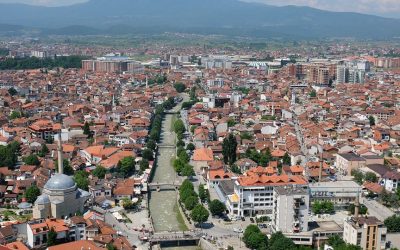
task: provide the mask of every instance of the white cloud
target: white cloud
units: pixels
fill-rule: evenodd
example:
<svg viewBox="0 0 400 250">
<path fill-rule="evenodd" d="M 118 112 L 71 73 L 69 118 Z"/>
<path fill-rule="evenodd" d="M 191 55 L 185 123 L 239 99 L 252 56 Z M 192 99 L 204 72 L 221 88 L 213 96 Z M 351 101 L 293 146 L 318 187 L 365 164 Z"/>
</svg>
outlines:
<svg viewBox="0 0 400 250">
<path fill-rule="evenodd" d="M 389 16 L 396 17 L 400 17 L 400 0 L 242 0 L 249 2 L 260 2 L 268 4 L 280 6 L 291 5 L 308 6 L 320 9 L 335 11 L 357 12 Z"/>
<path fill-rule="evenodd" d="M 78 3 L 80 3 L 88 1 L 89 0 L 0 0 L 0 3 L 22 3 L 34 5 L 51 6 L 61 6 L 70 5 Z"/>
</svg>

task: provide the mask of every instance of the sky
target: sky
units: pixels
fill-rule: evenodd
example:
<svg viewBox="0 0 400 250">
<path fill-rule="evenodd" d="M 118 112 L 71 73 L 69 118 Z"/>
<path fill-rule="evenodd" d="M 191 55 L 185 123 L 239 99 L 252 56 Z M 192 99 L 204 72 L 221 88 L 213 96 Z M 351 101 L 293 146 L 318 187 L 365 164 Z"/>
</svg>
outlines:
<svg viewBox="0 0 400 250">
<path fill-rule="evenodd" d="M 400 0 L 243 0 L 241 1 L 254 2 L 259 2 L 268 4 L 281 6 L 286 5 L 294 5 L 315 7 L 315 8 L 333 11 L 347 11 L 363 13 L 372 14 L 383 16 L 390 17 L 400 18 Z M 88 0 L 0 0 L 0 3 L 14 3 L 18 2 L 23 3 L 38 5 L 53 6 L 57 6 L 74 4 L 84 2 Z"/>
</svg>

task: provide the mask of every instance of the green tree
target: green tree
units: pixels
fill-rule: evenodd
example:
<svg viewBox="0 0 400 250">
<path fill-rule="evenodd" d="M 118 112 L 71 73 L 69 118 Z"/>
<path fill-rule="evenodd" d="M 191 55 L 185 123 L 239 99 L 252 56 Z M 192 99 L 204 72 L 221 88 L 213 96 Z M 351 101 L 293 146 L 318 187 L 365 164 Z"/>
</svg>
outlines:
<svg viewBox="0 0 400 250">
<path fill-rule="evenodd" d="M 186 150 L 190 150 L 191 151 L 195 150 L 195 145 L 193 143 L 189 143 L 186 147 Z"/>
<path fill-rule="evenodd" d="M 250 225 L 246 227 L 246 228 L 243 235 L 243 241 L 248 248 L 253 249 L 267 249 L 268 243 L 268 239 L 266 235 L 264 235 L 256 225 Z"/>
<path fill-rule="evenodd" d="M 393 215 L 384 220 L 384 224 L 387 228 L 388 232 L 392 233 L 396 233 L 400 232 L 400 216 L 396 215 Z"/>
<path fill-rule="evenodd" d="M 74 174 L 74 170 L 70 164 L 70 163 L 67 159 L 63 159 L 63 171 L 65 175 L 72 175 Z"/>
<path fill-rule="evenodd" d="M 83 134 L 87 135 L 88 138 L 92 138 L 92 133 L 90 129 L 90 126 L 88 122 L 85 122 L 83 129 Z"/>
<path fill-rule="evenodd" d="M 232 165 L 230 169 L 231 169 L 232 173 L 234 173 L 240 175 L 242 174 L 241 170 L 238 166 L 234 164 L 235 165 Z"/>
<path fill-rule="evenodd" d="M 227 122 L 228 127 L 232 127 L 235 126 L 236 123 L 235 120 L 231 119 L 230 118 Z"/>
<path fill-rule="evenodd" d="M 269 148 L 266 148 L 266 149 L 265 153 L 261 154 L 258 162 L 261 166 L 266 167 L 268 164 L 273 158 L 272 156 Z"/>
<path fill-rule="evenodd" d="M 147 160 L 149 161 L 153 160 L 153 151 L 149 149 L 144 149 L 142 152 L 142 158 Z"/>
<path fill-rule="evenodd" d="M 203 202 L 208 201 L 207 189 L 206 191 L 204 184 L 200 184 L 198 188 L 198 192 L 200 200 Z"/>
<path fill-rule="evenodd" d="M 20 145 L 18 142 L 14 141 L 12 142 L 6 146 L 4 146 L 0 145 L 0 166 L 6 166 L 10 169 L 14 169 L 14 167 L 18 159 L 18 155 L 20 150 Z"/>
<path fill-rule="evenodd" d="M 368 209 L 365 205 L 361 204 L 359 208 L 359 214 L 364 215 L 367 213 Z M 354 204 L 350 204 L 348 208 L 348 210 L 353 216 L 355 212 L 355 206 Z"/>
<path fill-rule="evenodd" d="M 88 176 L 90 175 L 86 172 L 82 170 L 78 171 L 76 171 L 74 175 L 74 180 L 79 188 L 83 190 L 88 190 L 89 181 Z"/>
<path fill-rule="evenodd" d="M 32 204 L 36 201 L 37 197 L 41 194 L 40 189 L 35 185 L 31 185 L 33 186 L 28 187 L 25 192 L 24 197 L 26 198 L 27 202 L 32 203 Z"/>
<path fill-rule="evenodd" d="M 115 247 L 112 243 L 108 243 L 106 246 L 106 249 L 109 250 L 118 250 L 117 247 Z"/>
<path fill-rule="evenodd" d="M 127 210 L 127 209 L 131 209 L 132 208 L 134 204 L 133 204 L 132 200 L 126 197 L 122 199 L 122 204 L 123 208 Z"/>
<path fill-rule="evenodd" d="M 220 201 L 216 199 L 213 199 L 209 204 L 209 210 L 213 216 L 217 215 L 221 215 L 225 212 L 226 208 L 225 204 Z"/>
<path fill-rule="evenodd" d="M 40 164 L 40 162 L 37 156 L 35 155 L 30 155 L 28 156 L 23 158 L 24 163 L 28 165 L 34 165 L 39 166 Z"/>
<path fill-rule="evenodd" d="M 284 165 L 289 165 L 290 167 L 291 163 L 291 159 L 288 153 L 286 152 L 284 156 L 283 157 L 282 161 Z"/>
<path fill-rule="evenodd" d="M 103 179 L 105 176 L 107 172 L 107 171 L 103 166 L 99 165 L 97 165 L 95 169 L 92 172 L 93 176 L 98 177 L 98 178 Z"/>
<path fill-rule="evenodd" d="M 311 94 L 309 94 L 311 98 L 316 98 L 317 97 L 317 93 L 314 89 L 309 93 Z"/>
<path fill-rule="evenodd" d="M 177 173 L 181 173 L 181 172 L 183 169 L 185 165 L 185 163 L 184 163 L 178 158 L 179 159 L 175 159 L 173 162 L 173 164 L 174 168 Z"/>
<path fill-rule="evenodd" d="M 269 249 L 272 250 L 278 250 L 295 249 L 296 247 L 293 241 L 281 233 L 283 232 L 277 232 L 272 234 L 270 239 L 269 242 Z"/>
<path fill-rule="evenodd" d="M 185 208 L 188 210 L 190 210 L 194 209 L 195 206 L 199 204 L 198 199 L 198 197 L 196 196 L 191 196 L 187 198 L 184 203 L 185 204 Z"/>
<path fill-rule="evenodd" d="M 208 217 L 209 217 L 209 213 L 207 209 L 203 206 L 199 204 L 195 206 L 191 212 L 191 214 L 190 215 L 193 221 L 199 224 L 203 223 L 203 222 L 207 221 Z"/>
<path fill-rule="evenodd" d="M 46 144 L 44 143 L 43 142 L 41 149 L 38 154 L 40 157 L 44 157 L 50 152 Z"/>
<path fill-rule="evenodd" d="M 370 126 L 375 126 L 376 124 L 376 122 L 374 116 L 369 116 L 368 120 L 369 118 L 369 122 Z"/>
<path fill-rule="evenodd" d="M 194 172 L 193 166 L 192 166 L 189 164 L 185 164 L 181 172 L 182 175 L 190 178 L 191 177 L 195 175 L 195 170 Z"/>
<path fill-rule="evenodd" d="M 185 152 L 187 151 L 183 151 L 181 152 L 180 152 L 178 156 L 181 161 L 186 164 L 187 162 L 188 164 L 190 160 L 190 156 Z"/>
<path fill-rule="evenodd" d="M 147 148 L 152 150 L 153 152 L 156 148 L 156 144 L 154 140 L 149 140 L 146 145 Z"/>
<path fill-rule="evenodd" d="M 365 174 L 365 181 L 371 182 L 375 183 L 378 182 L 378 178 L 375 173 L 369 172 Z"/>
<path fill-rule="evenodd" d="M 174 87 L 178 93 L 181 93 L 185 91 L 186 89 L 186 88 L 185 84 L 181 83 L 182 82 L 178 82 L 174 84 Z"/>
<path fill-rule="evenodd" d="M 353 176 L 355 182 L 356 182 L 360 185 L 362 185 L 364 181 L 365 177 L 365 175 L 360 171 L 355 169 L 351 171 L 351 175 Z"/>
<path fill-rule="evenodd" d="M 235 137 L 233 134 L 229 134 L 223 141 L 222 150 L 223 157 L 225 164 L 229 164 L 231 167 L 236 161 L 237 156 L 236 154 L 237 146 L 237 142 Z"/>
<path fill-rule="evenodd" d="M 135 170 L 135 158 L 131 156 L 130 156 L 123 158 L 118 164 L 118 171 L 124 175 L 124 177 L 127 177 L 131 175 Z"/>
<path fill-rule="evenodd" d="M 149 168 L 149 161 L 145 159 L 142 159 L 140 162 L 139 167 L 140 165 L 140 170 L 143 172 L 147 169 Z"/>
<path fill-rule="evenodd" d="M 177 134 L 182 134 L 186 131 L 185 126 L 182 120 L 181 119 L 177 119 L 174 123 L 174 132 Z"/>
<path fill-rule="evenodd" d="M 51 228 L 49 232 L 48 231 L 47 240 L 47 247 L 53 246 L 57 244 L 57 234 L 54 229 L 55 228 Z"/>
<path fill-rule="evenodd" d="M 14 88 L 12 87 L 8 89 L 8 93 L 12 96 L 14 96 L 18 94 L 17 90 Z"/>
<path fill-rule="evenodd" d="M 23 117 L 22 116 L 21 112 L 17 111 L 12 111 L 12 113 L 10 115 L 10 119 L 13 120 L 19 118 Z"/>
<path fill-rule="evenodd" d="M 312 210 L 314 214 L 322 214 L 326 213 L 331 214 L 335 211 L 334 209 L 334 205 L 332 202 L 328 201 L 315 201 L 312 206 Z"/>
</svg>

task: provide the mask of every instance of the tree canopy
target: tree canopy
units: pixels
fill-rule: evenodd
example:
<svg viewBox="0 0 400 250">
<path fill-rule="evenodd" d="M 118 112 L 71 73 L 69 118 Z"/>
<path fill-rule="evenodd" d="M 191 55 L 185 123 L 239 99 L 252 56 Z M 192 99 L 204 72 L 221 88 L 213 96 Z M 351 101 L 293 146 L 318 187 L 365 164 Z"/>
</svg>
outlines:
<svg viewBox="0 0 400 250">
<path fill-rule="evenodd" d="M 92 171 L 93 176 L 95 176 L 101 179 L 103 179 L 105 176 L 107 172 L 107 171 L 103 166 L 99 165 Z"/>
<path fill-rule="evenodd" d="M 23 158 L 24 163 L 28 165 L 34 165 L 39 166 L 40 164 L 40 162 L 37 156 L 33 154 L 31 155 L 30 155 L 26 157 Z"/>
<path fill-rule="evenodd" d="M 225 204 L 220 201 L 216 199 L 213 199 L 209 204 L 209 209 L 212 215 L 220 215 L 224 213 L 226 209 L 226 208 Z"/>
<path fill-rule="evenodd" d="M 26 189 L 26 191 L 24 195 L 28 203 L 34 203 L 39 195 L 41 194 L 40 190 L 36 185 L 32 185 Z"/>
<path fill-rule="evenodd" d="M 223 141 L 222 149 L 223 159 L 225 164 L 233 165 L 236 161 L 237 156 L 236 154 L 237 146 L 237 142 L 235 137 L 233 134 L 229 134 Z"/>
<path fill-rule="evenodd" d="M 195 206 L 191 212 L 191 217 L 194 222 L 199 223 L 199 224 L 204 222 L 207 221 L 208 217 L 209 217 L 209 213 L 208 211 L 203 205 L 199 204 Z"/>
<path fill-rule="evenodd" d="M 123 177 L 127 177 L 131 175 L 132 175 L 135 170 L 135 158 L 131 156 L 129 156 L 124 158 L 120 161 L 119 162 L 117 167 L 118 171 L 119 172 L 121 173 L 125 176 Z"/>
<path fill-rule="evenodd" d="M 185 91 L 186 89 L 186 88 L 185 84 L 181 83 L 182 82 L 178 82 L 174 84 L 174 87 L 178 93 L 181 93 Z"/>
<path fill-rule="evenodd" d="M 82 170 L 75 172 L 74 177 L 74 179 L 78 187 L 79 188 L 87 191 L 88 189 L 89 182 L 88 178 L 89 174 L 86 172 Z"/>
</svg>

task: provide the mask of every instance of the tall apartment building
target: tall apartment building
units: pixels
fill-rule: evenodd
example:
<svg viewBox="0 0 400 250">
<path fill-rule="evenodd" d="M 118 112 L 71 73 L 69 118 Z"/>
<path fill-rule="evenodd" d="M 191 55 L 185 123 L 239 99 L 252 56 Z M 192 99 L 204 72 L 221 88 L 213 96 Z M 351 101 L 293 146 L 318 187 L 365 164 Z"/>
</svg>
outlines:
<svg viewBox="0 0 400 250">
<path fill-rule="evenodd" d="M 348 219 L 344 221 L 344 227 L 343 240 L 347 243 L 359 246 L 364 250 L 376 250 L 385 249 L 387 229 L 382 222 L 375 217 L 360 217 L 356 216 Z"/>
<path fill-rule="evenodd" d="M 303 187 L 288 186 L 284 186 L 280 187 L 276 187 L 273 194 L 274 200 L 273 210 L 272 227 L 275 232 L 280 231 L 283 233 L 295 233 L 306 232 L 308 231 L 309 195 L 308 189 Z"/>
<path fill-rule="evenodd" d="M 365 81 L 366 72 L 370 72 L 370 63 L 367 61 L 363 61 L 358 60 L 354 61 L 350 61 L 342 62 L 341 64 L 337 65 L 336 76 L 336 83 L 340 84 L 343 83 L 364 83 Z"/>
<path fill-rule="evenodd" d="M 144 66 L 137 62 L 125 57 L 102 57 L 95 60 L 82 60 L 82 69 L 88 71 L 100 72 L 113 73 L 120 73 L 124 72 L 135 73 L 140 73 L 144 72 Z"/>
<path fill-rule="evenodd" d="M 375 67 L 380 68 L 399 68 L 400 66 L 400 58 L 389 58 L 383 57 L 385 58 L 375 58 L 374 65 Z"/>
</svg>

